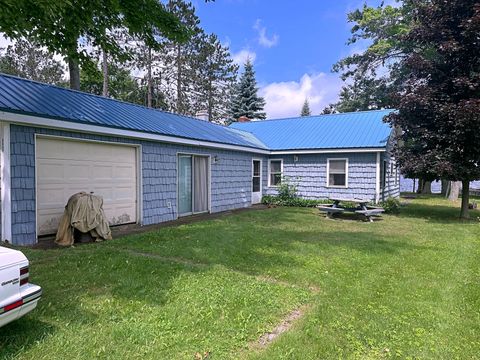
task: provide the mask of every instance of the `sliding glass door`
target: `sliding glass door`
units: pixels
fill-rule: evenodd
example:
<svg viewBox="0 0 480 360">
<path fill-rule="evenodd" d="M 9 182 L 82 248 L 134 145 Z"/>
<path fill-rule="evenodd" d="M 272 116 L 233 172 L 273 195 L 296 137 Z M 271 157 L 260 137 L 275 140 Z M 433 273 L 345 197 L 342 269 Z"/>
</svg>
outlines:
<svg viewBox="0 0 480 360">
<path fill-rule="evenodd" d="M 189 155 L 178 155 L 178 213 L 180 216 L 198 213 L 207 212 L 209 209 L 209 158 L 205 156 Z"/>
</svg>

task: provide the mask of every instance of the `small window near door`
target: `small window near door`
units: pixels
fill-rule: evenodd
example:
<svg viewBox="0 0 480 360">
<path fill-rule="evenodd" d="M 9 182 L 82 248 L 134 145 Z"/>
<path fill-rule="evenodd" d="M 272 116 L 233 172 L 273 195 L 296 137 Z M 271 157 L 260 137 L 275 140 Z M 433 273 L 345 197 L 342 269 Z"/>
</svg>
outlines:
<svg viewBox="0 0 480 360">
<path fill-rule="evenodd" d="M 348 163 L 347 159 L 328 159 L 327 170 L 327 187 L 347 187 L 348 167 Z"/>
<path fill-rule="evenodd" d="M 279 159 L 281 160 L 270 160 L 269 165 L 269 186 L 278 186 L 281 184 L 282 172 L 283 164 L 283 160 Z"/>
</svg>

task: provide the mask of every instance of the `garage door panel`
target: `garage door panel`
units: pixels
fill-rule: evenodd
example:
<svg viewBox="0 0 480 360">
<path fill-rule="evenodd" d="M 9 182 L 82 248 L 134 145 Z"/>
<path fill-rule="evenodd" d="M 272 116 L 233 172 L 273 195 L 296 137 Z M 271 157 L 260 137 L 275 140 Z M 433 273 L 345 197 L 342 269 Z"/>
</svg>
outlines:
<svg viewBox="0 0 480 360">
<path fill-rule="evenodd" d="M 73 194 L 82 191 L 91 192 L 103 198 L 106 217 L 111 225 L 136 222 L 137 204 L 137 171 L 136 164 L 137 160 L 135 147 L 119 145 L 76 141 L 48 138 L 37 138 L 37 207 L 38 213 L 37 217 L 38 235 L 55 233 L 58 227 L 58 223 L 68 199 Z"/>
</svg>

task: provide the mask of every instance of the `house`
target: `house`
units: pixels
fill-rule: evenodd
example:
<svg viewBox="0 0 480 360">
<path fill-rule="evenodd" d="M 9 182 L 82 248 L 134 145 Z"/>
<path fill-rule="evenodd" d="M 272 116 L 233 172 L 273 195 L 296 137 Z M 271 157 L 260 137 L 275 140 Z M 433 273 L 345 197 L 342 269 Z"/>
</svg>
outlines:
<svg viewBox="0 0 480 360">
<path fill-rule="evenodd" d="M 371 111 L 312 116 L 251 122 L 247 121 L 234 123 L 231 127 L 251 133 L 271 151 L 263 171 L 267 176 L 264 194 L 275 195 L 282 177 L 286 177 L 297 186 L 298 195 L 310 199 L 323 199 L 334 196 L 341 197 L 353 197 L 373 200 L 377 202 L 387 198 L 399 196 L 399 173 L 394 160 L 390 155 L 390 150 L 393 145 L 392 131 L 388 124 L 384 123 L 383 119 L 391 110 Z"/>
<path fill-rule="evenodd" d="M 378 201 L 385 197 L 398 195 L 398 174 L 389 153 L 391 129 L 381 121 L 388 111 L 357 113 L 237 124 L 226 127 L 204 121 L 97 96 L 0 74 L 1 200 L 1 239 L 17 245 L 29 245 L 37 242 L 38 237 L 54 234 L 68 197 L 81 190 L 103 196 L 105 212 L 111 225 L 133 223 L 145 225 L 158 223 L 197 213 L 222 211 L 250 206 L 261 201 L 262 194 L 273 194 L 284 176 L 296 177 L 301 195 L 310 198 L 321 198 L 335 195 L 363 197 Z"/>
</svg>

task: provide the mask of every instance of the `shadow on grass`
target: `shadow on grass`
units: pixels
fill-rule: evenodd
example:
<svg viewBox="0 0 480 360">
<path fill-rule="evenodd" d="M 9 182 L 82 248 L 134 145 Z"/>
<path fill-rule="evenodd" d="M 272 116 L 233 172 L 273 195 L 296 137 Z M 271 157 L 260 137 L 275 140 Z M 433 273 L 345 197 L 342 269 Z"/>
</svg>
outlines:
<svg viewBox="0 0 480 360">
<path fill-rule="evenodd" d="M 19 352 L 27 350 L 34 345 L 48 337 L 55 332 L 55 327 L 52 325 L 37 319 L 31 314 L 27 314 L 27 315 L 1 328 L 0 329 L 0 358 L 5 359 L 13 358 L 19 355 Z"/>
<path fill-rule="evenodd" d="M 411 218 L 424 219 L 430 222 L 446 224 L 447 223 L 457 224 L 460 223 L 478 223 L 478 217 L 480 217 L 480 210 L 470 210 L 470 220 L 460 219 L 460 208 L 442 205 L 429 205 L 414 203 L 414 202 L 406 205 L 396 216 L 400 218 Z"/>
</svg>

